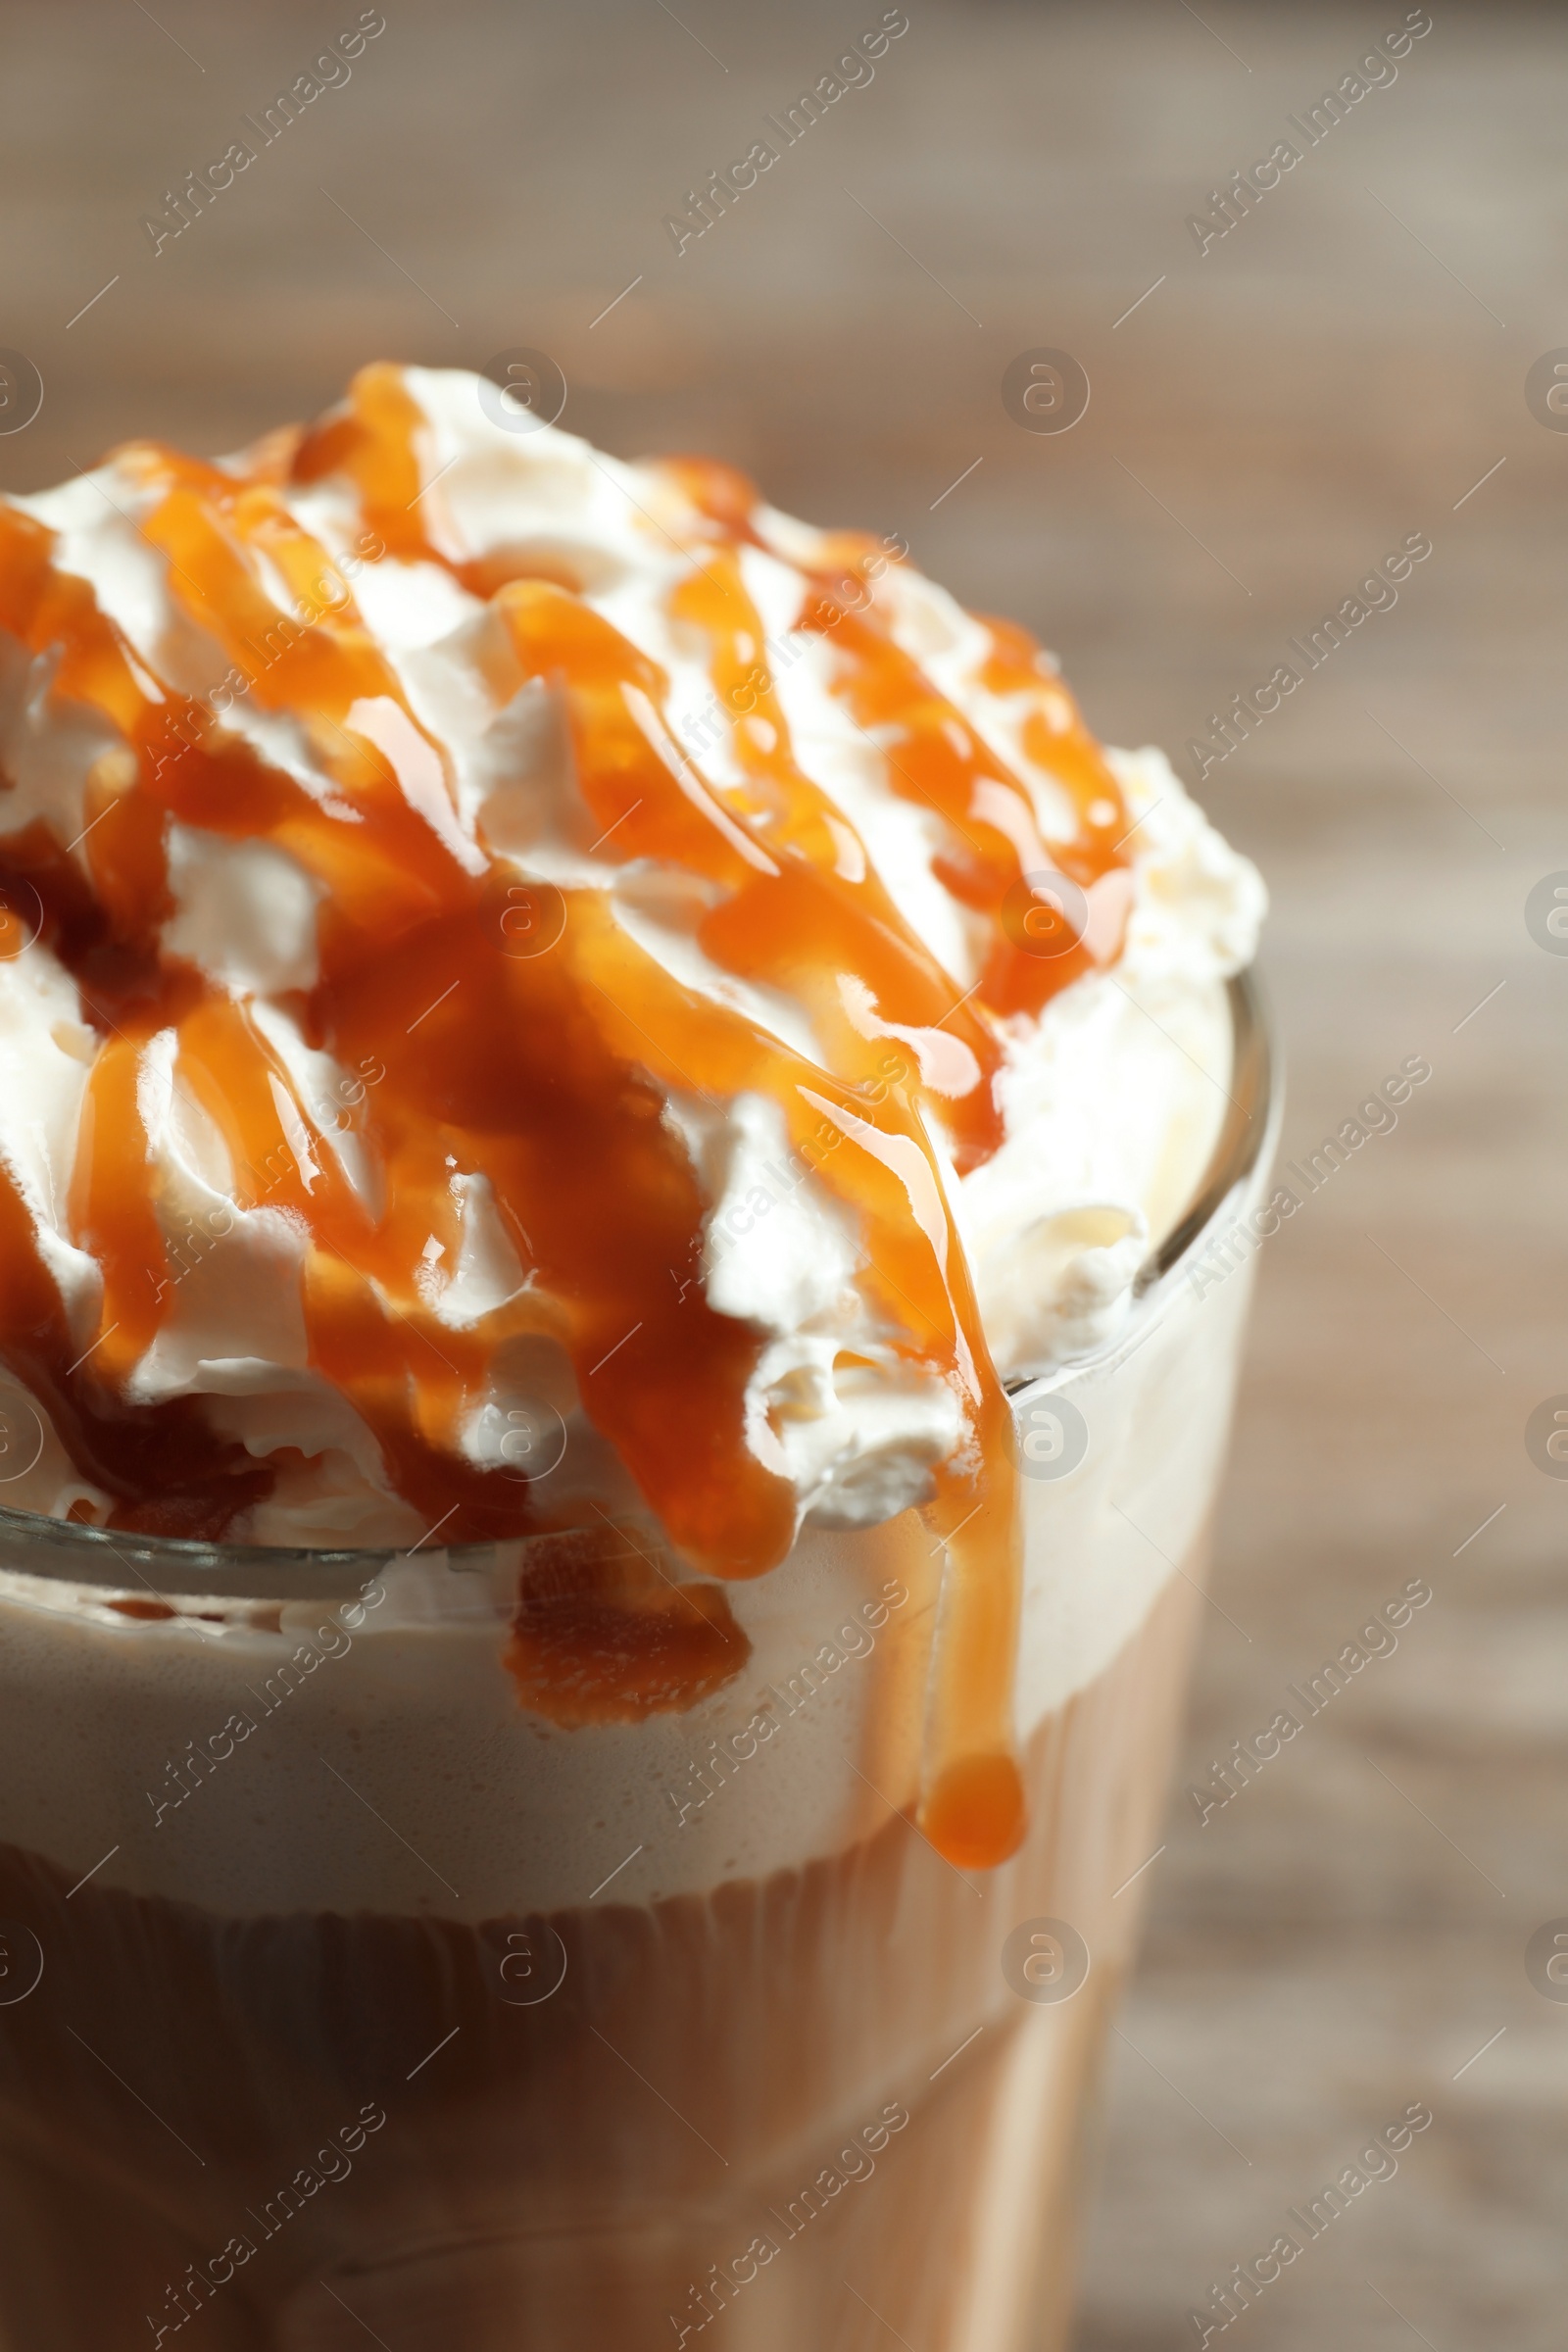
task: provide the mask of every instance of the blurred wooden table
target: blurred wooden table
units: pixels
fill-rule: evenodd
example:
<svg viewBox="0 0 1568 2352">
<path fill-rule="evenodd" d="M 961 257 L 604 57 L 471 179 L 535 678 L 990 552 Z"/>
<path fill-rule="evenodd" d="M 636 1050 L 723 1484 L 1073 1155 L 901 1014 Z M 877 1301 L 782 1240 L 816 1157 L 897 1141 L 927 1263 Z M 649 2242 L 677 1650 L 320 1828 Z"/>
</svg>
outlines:
<svg viewBox="0 0 1568 2352">
<path fill-rule="evenodd" d="M 677 256 L 661 220 L 831 65 L 859 19 L 815 0 L 765 15 L 732 0 L 387 7 L 387 28 L 189 229 L 155 255 L 140 220 L 312 63 L 326 20 L 295 0 L 245 13 L 206 0 L 24 9 L 11 0 L 0 119 L 10 295 L 0 336 L 44 371 L 43 414 L 0 448 L 0 485 L 39 487 L 133 431 L 221 448 L 323 403 L 372 354 L 475 366 L 506 345 L 543 345 L 570 379 L 567 422 L 620 451 L 706 446 L 757 471 L 778 502 L 815 517 L 906 531 L 918 561 L 974 604 L 1021 614 L 1058 650 L 1102 733 L 1180 748 L 1414 529 L 1434 555 L 1206 783 L 1204 798 L 1276 893 L 1267 969 L 1295 1069 L 1286 1152 L 1311 1148 L 1408 1054 L 1431 1059 L 1433 1079 L 1268 1248 L 1185 1778 L 1246 1734 L 1412 1575 L 1436 1600 L 1235 1806 L 1203 1827 L 1178 1800 L 1153 1873 L 1150 1955 L 1113 2062 L 1081 2336 L 1086 2352 L 1194 2341 L 1184 2314 L 1410 2100 L 1430 2103 L 1435 2127 L 1247 2315 L 1253 2351 L 1489 2344 L 1557 2352 L 1568 2015 L 1526 1981 L 1527 1937 L 1568 1905 L 1557 1783 L 1568 1739 L 1568 1614 L 1560 1572 L 1568 1493 L 1526 1456 L 1527 1414 L 1568 1384 L 1562 1112 L 1568 967 L 1526 933 L 1528 889 L 1568 862 L 1558 533 L 1568 443 L 1526 410 L 1526 368 L 1566 334 L 1560 131 L 1568 74 L 1553 11 L 1442 6 L 1433 29 L 1227 236 L 1202 253 L 1185 222 L 1405 14 L 1252 5 L 1071 8 L 910 0 L 910 29 L 714 229 Z M 1004 364 L 1036 345 L 1071 350 L 1092 378 L 1091 410 L 1070 434 L 1020 432 L 998 397 Z"/>
</svg>

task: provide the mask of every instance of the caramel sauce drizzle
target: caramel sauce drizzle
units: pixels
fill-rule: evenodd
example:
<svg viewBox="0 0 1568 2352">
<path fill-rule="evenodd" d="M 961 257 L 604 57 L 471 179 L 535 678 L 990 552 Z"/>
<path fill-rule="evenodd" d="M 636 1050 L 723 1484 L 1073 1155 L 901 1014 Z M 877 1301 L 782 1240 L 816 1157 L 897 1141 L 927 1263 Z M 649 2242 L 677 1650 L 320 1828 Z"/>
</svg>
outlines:
<svg viewBox="0 0 1568 2352">
<path fill-rule="evenodd" d="M 795 1150 L 853 1215 L 865 1245 L 861 1284 L 899 1349 L 953 1385 L 968 1431 L 924 1515 L 947 1548 L 920 1822 L 956 1863 L 985 1867 L 1013 1850 L 1024 1825 L 1009 1715 L 1019 1601 L 1018 1511 L 1008 1403 L 991 1363 L 932 1133 L 962 1173 L 998 1149 L 1001 1027 L 1090 968 L 1086 945 L 1048 960 L 1016 945 L 1003 917 L 1025 873 L 1052 866 L 1087 888 L 1121 863 L 1122 799 L 1098 748 L 1024 631 L 993 623 L 984 686 L 1022 709 L 1024 753 L 1056 779 L 1079 813 L 1074 840 L 1042 844 L 1029 790 L 896 642 L 870 589 L 874 543 L 849 534 L 827 541 L 796 629 L 829 643 L 835 696 L 885 760 L 888 786 L 930 811 L 938 875 L 985 934 L 980 984 L 964 997 L 893 903 L 848 820 L 797 761 L 740 551 L 760 544 L 754 487 L 727 467 L 682 459 L 656 470 L 663 533 L 690 553 L 669 610 L 704 644 L 730 755 L 716 777 L 673 739 L 663 673 L 567 585 L 505 558 L 456 562 L 428 535 L 424 421 L 395 367 L 373 367 L 320 426 L 270 436 L 239 473 L 147 443 L 121 452 L 176 608 L 220 647 L 252 703 L 301 729 L 318 786 L 303 784 L 147 668 L 33 518 L 0 501 L 0 628 L 57 662 L 51 695 L 103 713 L 136 755 L 134 782 L 90 785 L 83 837 L 69 853 L 42 824 L 0 837 L 0 879 L 37 891 L 44 942 L 71 971 L 101 1045 L 87 1088 L 67 1224 L 104 1272 L 97 1335 L 74 1340 L 10 1172 L 0 1169 L 0 1354 L 45 1404 L 81 1472 L 115 1497 L 112 1525 L 217 1539 L 268 1490 L 274 1470 L 207 1428 L 196 1400 L 131 1406 L 124 1384 L 172 1310 L 169 1261 L 136 1077 L 150 1040 L 175 1031 L 175 1076 L 227 1143 L 237 1204 L 280 1209 L 306 1239 L 302 1294 L 311 1361 L 373 1430 L 392 1485 L 449 1544 L 552 1529 L 549 1487 L 474 1466 L 457 1437 L 509 1340 L 546 1334 L 567 1353 L 587 1416 L 616 1449 L 682 1559 L 718 1580 L 765 1573 L 795 1539 L 794 1490 L 747 1446 L 743 1404 L 760 1335 L 709 1305 L 697 1281 L 707 1201 L 662 1109 L 666 1092 L 771 1097 Z M 808 1060 L 736 1009 L 677 983 L 616 921 L 609 889 L 567 889 L 560 941 L 532 957 L 505 952 L 521 864 L 464 835 L 445 749 L 420 724 L 348 593 L 312 605 L 333 560 L 289 511 L 292 490 L 345 480 L 389 557 L 442 565 L 492 609 L 510 695 L 538 680 L 563 710 L 599 858 L 678 867 L 710 887 L 696 942 L 714 966 L 799 1004 L 817 1047 Z M 351 1185 L 249 1004 L 163 947 L 170 820 L 282 849 L 319 885 L 318 981 L 286 1002 L 308 1042 L 348 1068 L 385 1071 L 352 1120 L 378 1175 L 373 1205 Z M 560 1535 L 562 1572 L 528 1585 L 509 1660 L 528 1702 L 574 1722 L 686 1705 L 736 1671 L 746 1652 L 720 1592 L 668 1582 Z M 470 1330 L 441 1322 L 416 1280 L 432 1236 L 455 1261 L 461 1233 L 452 1176 L 483 1171 L 532 1280 Z M 313 613 L 281 629 L 275 582 Z M 906 1078 L 882 1084 L 892 1039 Z"/>
</svg>

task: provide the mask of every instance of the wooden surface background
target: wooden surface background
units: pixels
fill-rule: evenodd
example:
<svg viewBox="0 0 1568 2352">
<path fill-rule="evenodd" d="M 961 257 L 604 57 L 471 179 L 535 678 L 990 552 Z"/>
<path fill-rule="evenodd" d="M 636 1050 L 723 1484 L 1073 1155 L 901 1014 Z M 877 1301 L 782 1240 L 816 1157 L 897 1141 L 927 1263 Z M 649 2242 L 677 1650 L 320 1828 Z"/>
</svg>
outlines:
<svg viewBox="0 0 1568 2352">
<path fill-rule="evenodd" d="M 1436 1599 L 1235 1805 L 1203 1826 L 1178 1800 L 1152 1882 L 1152 1941 L 1112 2066 L 1080 2337 L 1083 2352 L 1132 2352 L 1196 2340 L 1185 2313 L 1411 2100 L 1429 2102 L 1435 2125 L 1238 2323 L 1254 2352 L 1560 2346 L 1568 2013 L 1527 1979 L 1527 1939 L 1568 1907 L 1561 1781 L 1568 1737 L 1568 1621 L 1560 1566 L 1568 1493 L 1526 1453 L 1528 1414 L 1568 1385 L 1561 1115 L 1568 963 L 1534 943 L 1523 914 L 1531 886 L 1567 864 L 1560 515 L 1568 444 L 1526 407 L 1526 369 L 1568 337 L 1562 127 L 1568 83 L 1561 11 L 1432 4 L 1433 28 L 1233 231 L 1202 254 L 1184 222 L 1406 12 L 1203 1 L 1078 8 L 908 0 L 909 30 L 716 227 L 676 257 L 661 220 L 882 13 L 840 0 L 580 0 L 568 8 L 385 0 L 386 29 L 202 218 L 155 256 L 141 218 L 301 73 L 353 5 L 0 5 L 0 169 L 8 288 L 0 337 L 43 371 L 42 414 L 0 446 L 0 488 L 38 487 L 142 431 L 216 450 L 323 404 L 369 355 L 478 365 L 507 345 L 543 346 L 570 380 L 566 422 L 619 452 L 707 447 L 757 472 L 777 502 L 815 518 L 905 530 L 920 563 L 974 604 L 1022 615 L 1059 651 L 1101 732 L 1175 752 L 1412 530 L 1434 554 L 1204 785 L 1215 817 L 1263 865 L 1276 898 L 1266 970 L 1294 1067 L 1286 1152 L 1312 1146 L 1407 1054 L 1430 1059 L 1433 1078 L 1267 1248 L 1184 1779 L 1273 1713 L 1281 1694 L 1414 1575 Z M 1006 362 L 1039 345 L 1074 353 L 1094 386 L 1088 416 L 1059 437 L 1020 431 L 998 392 Z"/>
</svg>

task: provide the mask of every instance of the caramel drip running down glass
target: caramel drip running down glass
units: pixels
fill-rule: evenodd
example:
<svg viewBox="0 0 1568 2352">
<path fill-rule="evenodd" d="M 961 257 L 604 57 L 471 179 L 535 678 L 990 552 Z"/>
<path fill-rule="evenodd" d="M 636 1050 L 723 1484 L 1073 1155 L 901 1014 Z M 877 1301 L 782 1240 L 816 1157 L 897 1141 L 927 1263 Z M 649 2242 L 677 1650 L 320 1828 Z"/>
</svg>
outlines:
<svg viewBox="0 0 1568 2352">
<path fill-rule="evenodd" d="M 1087 2105 L 1154 1854 L 1278 1107 L 1247 959 L 1261 895 L 1154 754 L 1104 755 L 1023 632 L 961 613 L 895 547 L 790 522 L 721 466 L 616 466 L 468 376 L 374 368 L 330 417 L 216 466 L 138 446 L 88 481 L 0 511 L 0 2340 L 9 2352 L 100 2352 L 104 2344 L 572 2352 L 694 2342 L 867 2352 L 891 2330 L 927 2352 L 1013 2352 L 1065 2340 Z"/>
</svg>

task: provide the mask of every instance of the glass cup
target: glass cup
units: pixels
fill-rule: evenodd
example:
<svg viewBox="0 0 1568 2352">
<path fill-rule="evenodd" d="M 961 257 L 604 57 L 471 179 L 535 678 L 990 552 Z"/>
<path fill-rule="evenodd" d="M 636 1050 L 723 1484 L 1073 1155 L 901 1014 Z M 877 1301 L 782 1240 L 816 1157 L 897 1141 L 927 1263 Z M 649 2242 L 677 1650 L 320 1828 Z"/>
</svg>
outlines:
<svg viewBox="0 0 1568 2352">
<path fill-rule="evenodd" d="M 1031 1806 L 1026 1843 L 1002 1869 L 965 1875 L 912 1825 L 940 1549 L 915 1512 L 868 1532 L 808 1535 L 779 1569 L 750 1584 L 673 1592 L 668 1638 L 710 1642 L 722 1672 L 696 1706 L 622 1722 L 579 1721 L 550 1665 L 562 1629 L 613 1649 L 626 1599 L 678 1584 L 655 1528 L 625 1514 L 580 1535 L 415 1554 L 289 1552 L 137 1538 L 0 1510 L 0 2337 L 10 2352 L 101 2352 L 110 2344 L 307 2352 L 605 2352 L 689 2345 L 719 2325 L 732 2352 L 879 2352 L 890 2331 L 928 2352 L 1011 2352 L 1064 2341 L 1087 2107 L 1156 1848 L 1278 1108 L 1256 999 L 1238 982 L 1232 1112 L 1200 1198 L 1149 1263 L 1115 1344 L 1013 1397 L 1028 1544 L 1017 1712 Z M 556 1720 L 517 1703 L 532 1672 Z"/>
</svg>

